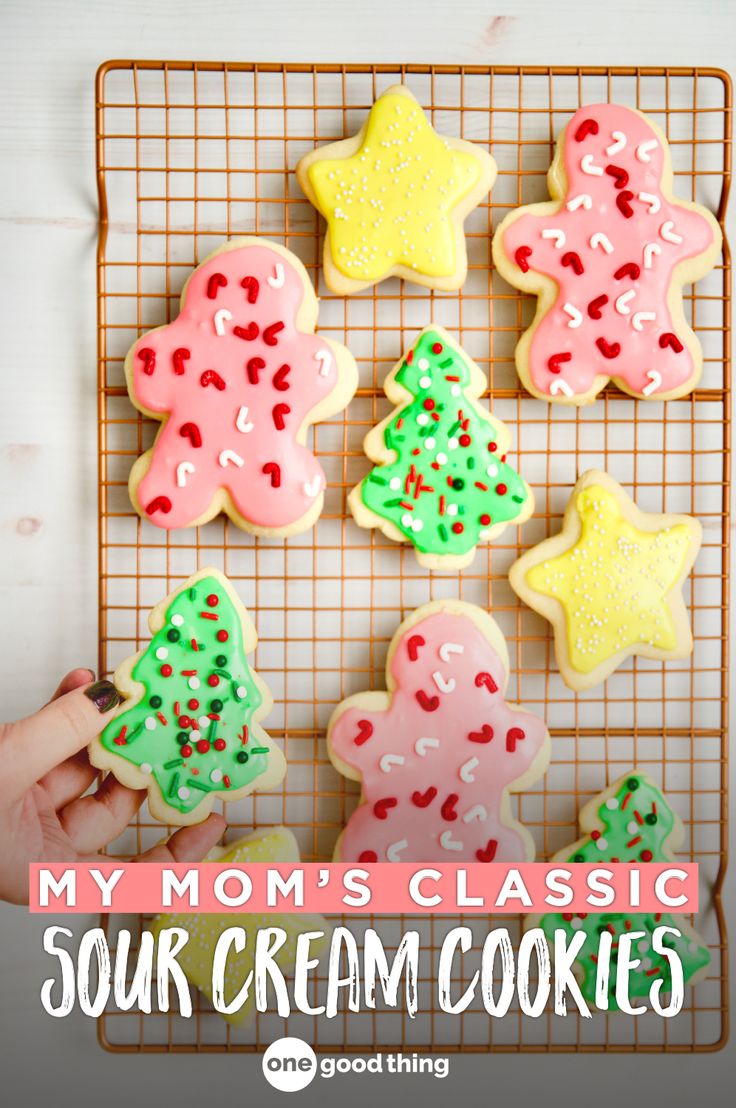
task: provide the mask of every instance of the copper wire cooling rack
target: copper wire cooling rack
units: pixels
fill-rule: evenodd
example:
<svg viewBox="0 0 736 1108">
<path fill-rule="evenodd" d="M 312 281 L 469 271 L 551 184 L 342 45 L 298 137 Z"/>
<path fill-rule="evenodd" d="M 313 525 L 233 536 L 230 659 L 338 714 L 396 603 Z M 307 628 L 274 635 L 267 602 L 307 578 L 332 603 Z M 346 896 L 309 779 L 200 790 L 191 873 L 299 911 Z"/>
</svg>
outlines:
<svg viewBox="0 0 736 1108">
<path fill-rule="evenodd" d="M 608 387 L 595 404 L 582 410 L 546 405 L 523 392 L 513 367 L 513 350 L 534 306 L 491 271 L 490 233 L 510 208 L 547 197 L 545 178 L 557 132 L 580 104 L 611 100 L 638 107 L 658 122 L 671 142 L 676 192 L 724 216 L 731 171 L 731 90 L 727 75 L 712 69 L 651 69 L 289 65 L 114 61 L 101 66 L 97 82 L 97 151 L 99 198 L 100 673 L 107 673 L 146 642 L 148 609 L 198 567 L 216 564 L 232 578 L 257 625 L 260 641 L 254 663 L 275 694 L 268 730 L 284 747 L 290 769 L 283 789 L 228 806 L 229 842 L 254 826 L 284 823 L 296 832 L 305 860 L 326 859 L 356 800 L 356 788 L 334 772 L 325 753 L 324 730 L 333 705 L 351 692 L 382 684 L 386 646 L 399 621 L 418 604 L 447 595 L 489 607 L 508 639 L 512 662 L 511 695 L 546 718 L 553 735 L 553 761 L 544 780 L 518 799 L 517 810 L 544 858 L 576 837 L 576 813 L 591 796 L 635 764 L 661 784 L 686 825 L 683 857 L 700 863 L 702 908 L 697 923 L 714 956 L 707 979 L 690 991 L 678 1018 L 608 1016 L 528 1019 L 516 1011 L 494 1022 L 477 1003 L 461 1017 L 440 1012 L 433 988 L 437 949 L 455 919 L 411 919 L 422 939 L 420 1014 L 412 1021 L 399 1011 L 344 1013 L 331 1021 L 296 1014 L 286 1021 L 267 1013 L 235 1032 L 197 996 L 195 1016 L 107 1012 L 100 1023 L 100 1039 L 111 1050 L 260 1050 L 281 1034 L 299 1035 L 322 1050 L 527 1051 L 699 1051 L 716 1049 L 726 1041 L 728 992 L 725 925 L 719 895 L 726 867 L 728 645 L 727 641 L 730 439 L 730 277 L 728 247 L 714 272 L 685 293 L 686 310 L 705 350 L 703 382 L 692 396 L 673 402 L 637 402 Z M 347 344 L 359 362 L 360 387 L 346 414 L 315 427 L 313 441 L 329 478 L 325 512 L 313 530 L 284 542 L 253 539 L 222 519 L 170 535 L 137 518 L 127 497 L 127 472 L 156 432 L 127 399 L 123 373 L 124 352 L 143 331 L 175 317 L 181 288 L 189 270 L 224 239 L 241 233 L 262 234 L 288 246 L 305 264 L 321 298 L 319 331 Z M 512 429 L 516 464 L 535 489 L 537 512 L 519 533 L 512 528 L 460 575 L 420 570 L 411 552 L 355 525 L 346 507 L 347 492 L 367 470 L 361 438 L 389 409 L 381 388 L 386 372 L 431 319 L 450 329 L 489 376 L 493 412 Z M 312 146 L 355 133 L 381 90 L 406 81 L 439 131 L 490 147 L 500 169 L 492 197 L 468 218 L 469 274 L 461 294 L 437 294 L 393 279 L 345 300 L 323 286 L 320 264 L 323 226 L 296 183 L 293 167 Z M 507 584 L 507 568 L 520 551 L 556 530 L 575 477 L 591 465 L 611 472 L 647 511 L 689 512 L 703 521 L 705 541 L 686 591 L 696 643 L 691 659 L 670 664 L 632 659 L 597 689 L 576 697 L 560 681 L 546 623 L 519 603 Z M 115 848 L 118 853 L 147 848 L 163 833 L 144 809 Z M 375 922 L 389 948 L 409 921 L 397 918 L 351 921 L 355 933 Z M 477 965 L 470 953 L 461 962 L 457 988 L 464 988 Z M 481 943 L 491 920 L 466 919 Z"/>
</svg>

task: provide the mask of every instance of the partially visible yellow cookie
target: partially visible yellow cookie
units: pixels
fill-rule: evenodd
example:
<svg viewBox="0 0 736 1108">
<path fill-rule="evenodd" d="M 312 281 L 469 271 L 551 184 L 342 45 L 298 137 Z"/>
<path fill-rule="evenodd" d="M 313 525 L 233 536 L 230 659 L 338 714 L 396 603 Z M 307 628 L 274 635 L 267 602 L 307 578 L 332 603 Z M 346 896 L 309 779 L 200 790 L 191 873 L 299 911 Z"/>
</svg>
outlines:
<svg viewBox="0 0 736 1108">
<path fill-rule="evenodd" d="M 325 939 L 311 943 L 311 951 L 315 957 L 328 946 L 330 926 L 322 916 L 309 914 L 251 914 L 223 913 L 219 914 L 169 914 L 156 917 L 151 929 L 156 939 L 163 928 L 180 927 L 188 931 L 190 940 L 176 958 L 190 983 L 212 1000 L 212 964 L 217 940 L 228 927 L 243 926 L 248 932 L 248 941 L 243 953 L 237 954 L 231 949 L 228 959 L 228 971 L 225 981 L 225 1000 L 229 1003 L 237 994 L 254 968 L 255 934 L 259 928 L 282 927 L 287 933 L 287 940 L 274 957 L 282 971 L 287 974 L 293 972 L 298 935 L 308 931 L 324 931 Z M 300 860 L 298 845 L 292 833 L 283 826 L 257 831 L 224 848 L 218 848 L 208 856 L 207 861 L 240 865 L 263 862 L 297 864 Z M 237 1012 L 222 1017 L 234 1025 L 245 1023 L 254 1013 L 254 997 L 251 989 L 244 1005 Z"/>
<path fill-rule="evenodd" d="M 603 472 L 590 470 L 578 480 L 565 513 L 562 530 L 525 553 L 510 569 L 508 580 L 519 597 L 553 624 L 558 665 L 565 683 L 573 690 L 585 690 L 605 680 L 628 656 L 637 654 L 656 659 L 686 658 L 692 651 L 692 635 L 681 589 L 693 565 L 702 540 L 702 529 L 697 519 L 683 515 L 642 513 L 615 480 Z"/>
<path fill-rule="evenodd" d="M 298 162 L 296 173 L 305 195 L 327 220 L 324 254 L 324 273 L 327 286 L 339 295 L 353 293 L 394 275 L 440 291 L 460 289 L 468 272 L 463 221 L 490 190 L 496 177 L 496 165 L 490 154 L 479 145 L 436 134 L 414 96 L 402 84 L 387 89 L 374 104 L 359 134 L 312 151 Z"/>
</svg>

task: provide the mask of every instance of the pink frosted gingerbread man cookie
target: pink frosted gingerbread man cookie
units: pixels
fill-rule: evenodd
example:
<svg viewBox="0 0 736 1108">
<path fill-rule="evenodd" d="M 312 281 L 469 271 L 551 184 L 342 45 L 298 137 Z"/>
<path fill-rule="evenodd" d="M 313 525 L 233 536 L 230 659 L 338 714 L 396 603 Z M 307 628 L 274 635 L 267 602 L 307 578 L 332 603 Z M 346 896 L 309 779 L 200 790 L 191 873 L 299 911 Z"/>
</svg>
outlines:
<svg viewBox="0 0 736 1108">
<path fill-rule="evenodd" d="M 362 803 L 350 817 L 335 849 L 335 860 L 350 862 L 402 861 L 417 862 L 517 862 L 534 859 L 532 836 L 511 816 L 509 794 L 527 788 L 543 774 L 549 761 L 549 734 L 540 718 L 503 699 L 510 666 L 505 641 L 495 621 L 482 609 L 460 601 L 444 600 L 423 605 L 403 622 L 391 641 L 386 666 L 387 691 L 365 692 L 349 697 L 337 707 L 329 723 L 327 740 L 330 759 L 341 774 L 362 782 Z"/>
<path fill-rule="evenodd" d="M 609 380 L 634 397 L 664 400 L 686 395 L 697 385 L 702 369 L 702 350 L 683 313 L 682 286 L 701 278 L 713 267 L 721 251 L 722 237 L 718 223 L 708 209 L 672 196 L 672 167 L 666 138 L 659 128 L 638 111 L 612 104 L 581 107 L 558 137 L 556 155 L 547 176 L 552 200 L 519 208 L 504 218 L 493 239 L 493 255 L 496 268 L 512 285 L 539 296 L 535 319 L 516 347 L 516 365 L 524 385 L 535 397 L 575 405 L 591 403 Z"/>
<path fill-rule="evenodd" d="M 357 387 L 357 368 L 346 347 L 314 334 L 318 303 L 302 263 L 282 246 L 250 236 L 229 241 L 194 270 L 183 289 L 179 317 L 141 337 L 128 354 L 124 368 L 131 399 L 143 414 L 162 421 L 154 446 L 134 463 L 129 482 L 131 500 L 141 516 L 166 529 L 197 526 L 223 511 L 242 529 L 261 535 L 286 535 L 307 529 L 318 519 L 323 503 L 326 476 L 306 443 L 308 426 L 345 408 Z"/>
</svg>

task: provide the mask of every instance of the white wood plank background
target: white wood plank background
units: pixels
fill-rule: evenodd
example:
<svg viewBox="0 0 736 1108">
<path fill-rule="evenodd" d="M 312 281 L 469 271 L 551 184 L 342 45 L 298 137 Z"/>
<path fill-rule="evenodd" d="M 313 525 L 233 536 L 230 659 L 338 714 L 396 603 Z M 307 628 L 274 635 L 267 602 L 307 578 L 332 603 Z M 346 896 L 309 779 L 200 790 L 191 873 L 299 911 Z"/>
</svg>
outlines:
<svg viewBox="0 0 736 1108">
<path fill-rule="evenodd" d="M 95 271 L 96 207 L 93 166 L 93 82 L 96 66 L 109 56 L 284 61 L 707 65 L 736 69 L 736 4 L 731 0 L 628 0 L 549 3 L 544 0 L 460 0 L 410 0 L 249 2 L 240 0 L 5 0 L 0 7 L 0 105 L 0 226 L 2 230 L 2 403 L 0 407 L 0 606 L 4 628 L 0 686 L 4 719 L 27 712 L 51 691 L 58 674 L 75 665 L 94 665 L 96 654 L 96 532 Z M 42 1013 L 37 994 L 48 966 L 39 946 L 43 922 L 0 905 L 0 1073 L 4 1089 L 25 1089 L 22 1102 L 35 1107 L 47 1092 L 58 1103 L 128 1105 L 132 1096 L 148 1105 L 157 1094 L 187 1105 L 214 1091 L 270 1102 L 255 1059 L 200 1056 L 169 1059 L 108 1056 L 95 1047 L 93 1024 L 80 1017 L 57 1023 Z M 620 1066 L 624 1064 L 632 1090 L 639 1073 L 680 1091 L 670 1104 L 688 1103 L 704 1085 L 718 1089 L 735 1057 L 733 1048 L 715 1057 L 583 1058 L 576 1066 L 577 1101 L 569 1080 L 570 1058 L 453 1059 L 449 1081 L 394 1079 L 383 1093 L 392 1103 L 409 1090 L 430 1102 L 473 1085 L 525 1101 L 557 1081 L 567 1104 L 620 1100 Z M 339 1078 L 312 1087 L 324 1102 L 368 1095 L 366 1083 Z"/>
</svg>

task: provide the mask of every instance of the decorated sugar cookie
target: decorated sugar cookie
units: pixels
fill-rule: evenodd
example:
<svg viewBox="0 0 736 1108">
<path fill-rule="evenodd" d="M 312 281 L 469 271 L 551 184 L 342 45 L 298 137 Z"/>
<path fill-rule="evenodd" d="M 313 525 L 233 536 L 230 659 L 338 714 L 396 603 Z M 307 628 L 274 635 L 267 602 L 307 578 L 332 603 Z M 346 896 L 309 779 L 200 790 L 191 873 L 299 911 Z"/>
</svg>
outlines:
<svg viewBox="0 0 736 1108">
<path fill-rule="evenodd" d="M 243 797 L 256 789 L 272 789 L 283 779 L 286 768 L 284 757 L 258 722 L 271 710 L 272 698 L 265 684 L 249 666 L 246 658 L 257 646 L 256 632 L 231 583 L 215 569 L 202 569 L 157 605 L 148 616 L 152 639 L 147 648 L 122 663 L 115 672 L 114 684 L 126 698 L 116 715 L 90 747 L 90 761 L 100 769 L 111 770 L 120 782 L 133 789 L 147 789 L 150 812 L 162 822 L 183 825 L 201 822 L 211 811 L 215 797 L 225 801 Z"/>
<path fill-rule="evenodd" d="M 510 523 L 521 524 L 532 514 L 534 501 L 530 488 L 505 459 L 511 438 L 505 426 L 477 403 L 486 386 L 485 376 L 444 329 L 434 326 L 425 328 L 410 351 L 389 374 L 384 387 L 396 410 L 366 436 L 364 448 L 371 460 L 379 463 L 350 494 L 349 503 L 357 523 L 365 527 L 378 527 L 392 540 L 412 543 L 420 564 L 432 569 L 458 569 L 471 563 L 478 543 L 493 539 Z"/>
<path fill-rule="evenodd" d="M 125 368 L 131 400 L 144 414 L 162 422 L 153 447 L 134 463 L 129 482 L 132 503 L 143 517 L 166 530 L 201 525 L 223 511 L 242 529 L 261 535 L 289 535 L 312 526 L 323 509 L 325 473 L 306 443 L 308 426 L 343 409 L 357 388 L 357 368 L 345 346 L 314 334 L 318 303 L 302 263 L 285 248 L 262 239 L 248 237 L 230 240 L 194 270 L 183 290 L 179 317 L 141 337 L 128 353 Z"/>
<path fill-rule="evenodd" d="M 212 970 L 215 949 L 219 938 L 226 929 L 238 926 L 246 928 L 248 936 L 245 949 L 237 954 L 231 946 L 228 958 L 224 992 L 225 1003 L 232 1003 L 254 970 L 255 933 L 261 928 L 278 927 L 288 932 L 286 941 L 273 958 L 285 975 L 294 971 L 297 937 L 304 932 L 325 932 L 324 940 L 312 940 L 309 951 L 313 957 L 318 957 L 328 944 L 330 928 L 324 917 L 314 914 L 239 914 L 175 914 L 158 915 L 150 929 L 157 938 L 163 928 L 180 927 L 190 933 L 187 944 L 176 958 L 189 982 L 212 1001 Z M 298 845 L 292 833 L 282 826 L 252 833 L 226 847 L 211 852 L 207 861 L 244 866 L 256 863 L 297 864 L 300 860 Z M 234 1026 L 245 1023 L 256 1012 L 252 986 L 245 1002 L 236 1012 L 222 1017 Z"/>
<path fill-rule="evenodd" d="M 390 88 L 374 103 L 367 120 L 357 135 L 314 150 L 298 163 L 296 173 L 303 192 L 328 222 L 324 251 L 324 276 L 330 290 L 347 295 L 395 275 L 434 289 L 453 290 L 460 288 L 466 277 L 467 261 L 463 224 L 466 217 L 491 190 L 497 171 L 492 157 L 479 145 L 455 138 L 438 136 L 409 89 L 401 85 Z"/>
<path fill-rule="evenodd" d="M 645 774 L 634 769 L 588 803 L 581 811 L 579 821 L 584 837 L 555 854 L 552 861 L 559 863 L 644 862 L 667 862 L 675 860 L 673 852 L 680 845 L 683 835 L 682 824 L 661 792 Z M 541 917 L 530 917 L 527 927 L 542 927 L 551 940 L 556 930 L 564 929 L 569 942 L 576 931 L 583 930 L 591 939 L 583 948 L 576 970 L 584 998 L 592 1004 L 595 1000 L 598 936 L 602 930 L 609 930 L 614 936 L 612 949 L 615 956 L 618 936 L 626 932 L 644 931 L 645 935 L 633 948 L 632 955 L 640 957 L 640 965 L 630 972 L 628 993 L 632 999 L 648 996 L 655 981 L 662 980 L 664 993 L 671 991 L 669 962 L 653 950 L 650 937 L 657 926 L 675 927 L 683 937 L 664 936 L 664 944 L 673 948 L 681 959 L 685 982 L 693 984 L 705 974 L 711 959 L 705 943 L 681 915 L 643 913 L 617 914 L 613 913 L 561 914 L 550 913 Z M 610 975 L 608 1009 L 616 1009 L 615 974 Z"/>
<path fill-rule="evenodd" d="M 535 319 L 516 347 L 516 364 L 525 387 L 537 397 L 566 404 L 591 403 L 609 380 L 634 397 L 663 400 L 686 395 L 696 386 L 702 371 L 702 350 L 683 313 L 682 287 L 704 276 L 717 262 L 723 238 L 714 216 L 703 206 L 674 197 L 670 154 L 664 133 L 640 112 L 614 104 L 599 104 L 580 108 L 560 135 L 547 183 L 553 200 L 519 208 L 504 218 L 493 239 L 494 265 L 511 284 L 539 297 Z"/>
<path fill-rule="evenodd" d="M 356 862 L 521 861 L 534 859 L 534 844 L 528 832 L 511 814 L 509 794 L 530 787 L 544 772 L 549 760 L 549 735 L 541 719 L 504 699 L 509 670 L 507 647 L 497 624 L 483 609 L 460 601 L 444 600 L 421 606 L 401 624 L 390 645 L 386 667 L 387 691 L 363 692 L 348 698 L 337 707 L 330 721 L 327 738 L 329 756 L 340 773 L 362 783 L 361 804 L 350 817 L 336 847 L 335 861 Z"/>
<path fill-rule="evenodd" d="M 655 659 L 686 658 L 693 650 L 688 616 L 681 591 L 701 544 L 702 528 L 696 519 L 683 515 L 645 513 L 639 510 L 616 481 L 603 472 L 590 470 L 578 480 L 565 513 L 561 532 L 527 551 L 510 568 L 509 581 L 518 596 L 553 624 L 557 659 L 563 680 L 572 690 L 585 690 L 605 680 L 628 656 L 636 654 Z"/>
</svg>

